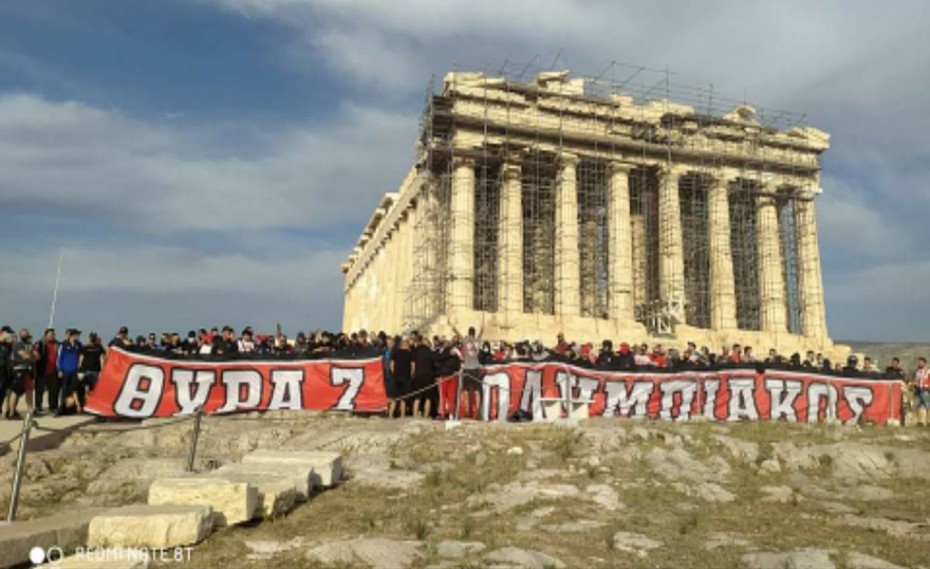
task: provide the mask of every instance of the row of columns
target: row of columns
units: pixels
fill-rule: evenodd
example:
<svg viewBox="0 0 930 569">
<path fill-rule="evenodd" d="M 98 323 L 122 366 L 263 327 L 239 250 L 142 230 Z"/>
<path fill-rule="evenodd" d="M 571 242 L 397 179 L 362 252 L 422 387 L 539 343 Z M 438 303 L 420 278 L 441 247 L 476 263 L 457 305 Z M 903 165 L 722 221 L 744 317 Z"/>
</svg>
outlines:
<svg viewBox="0 0 930 569">
<path fill-rule="evenodd" d="M 626 322 L 634 321 L 633 254 L 629 177 L 632 165 L 614 161 L 609 165 L 607 216 L 609 240 L 608 303 L 611 318 Z M 562 155 L 557 176 L 555 212 L 556 222 L 554 307 L 557 315 L 580 316 L 580 273 L 577 186 L 577 155 Z M 735 284 L 730 238 L 728 176 L 721 175 L 711 180 L 708 195 L 708 233 L 711 246 L 710 265 L 711 329 L 722 330 L 737 329 Z M 475 162 L 464 157 L 455 161 L 451 188 L 450 285 L 447 306 L 472 306 L 474 275 L 474 221 Z M 499 271 L 499 312 L 521 313 L 523 309 L 523 224 L 521 166 L 516 160 L 504 165 L 500 212 Z M 763 332 L 787 332 L 786 294 L 777 205 L 773 197 L 759 194 L 756 198 L 757 228 L 757 256 L 759 260 L 760 325 Z M 681 302 L 685 297 L 683 239 L 680 209 L 679 180 L 688 171 L 679 166 L 660 169 L 658 192 L 659 238 L 659 290 L 663 300 Z M 826 335 L 819 253 L 812 200 L 797 200 L 799 284 L 802 311 L 801 334 L 822 337 Z"/>
</svg>

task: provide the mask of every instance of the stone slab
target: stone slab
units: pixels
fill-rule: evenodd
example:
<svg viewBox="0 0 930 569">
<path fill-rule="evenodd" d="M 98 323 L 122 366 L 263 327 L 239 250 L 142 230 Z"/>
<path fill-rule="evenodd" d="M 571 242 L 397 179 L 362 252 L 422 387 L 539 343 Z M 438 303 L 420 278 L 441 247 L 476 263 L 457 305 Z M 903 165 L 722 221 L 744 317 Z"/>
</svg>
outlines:
<svg viewBox="0 0 930 569">
<path fill-rule="evenodd" d="M 92 547 L 142 547 L 161 548 L 190 545 L 200 542 L 212 532 L 212 508 L 206 505 L 134 505 L 112 509 L 93 518 L 89 524 L 87 546 Z"/>
<path fill-rule="evenodd" d="M 47 567 L 57 569 L 148 569 L 151 565 L 151 561 L 149 558 L 141 557 L 137 559 L 115 559 L 95 558 L 91 552 L 83 555 L 65 557 L 52 563 L 45 563 L 39 566 L 43 568 Z"/>
<path fill-rule="evenodd" d="M 420 556 L 421 542 L 409 540 L 405 541 L 382 538 L 359 538 L 355 539 L 327 543 L 314 547 L 306 552 L 305 558 L 328 564 L 336 564 L 340 566 L 375 569 L 405 569 L 411 566 Z"/>
<path fill-rule="evenodd" d="M 95 423 L 98 418 L 90 415 L 67 415 L 63 417 L 41 416 L 34 418 L 40 426 L 57 429 L 53 432 L 33 429 L 30 434 L 30 440 L 27 447 L 28 451 L 38 451 L 56 448 L 72 433 L 71 429 L 76 429 L 80 432 L 79 427 Z M 21 433 L 23 421 L 0 421 L 0 440 L 6 441 Z M 17 452 L 19 447 L 19 440 L 7 445 L 3 445 L 0 449 L 0 457 L 7 452 Z M 21 409 L 21 414 L 25 415 L 25 411 Z"/>
<path fill-rule="evenodd" d="M 212 508 L 215 525 L 222 526 L 239 524 L 252 520 L 259 504 L 258 489 L 247 481 L 234 481 L 220 478 L 201 476 L 190 476 L 156 479 L 149 488 L 148 504 L 153 505 L 171 504 L 188 505 L 207 505 Z"/>
<path fill-rule="evenodd" d="M 273 519 L 284 515 L 293 509 L 297 500 L 297 493 L 292 479 L 284 476 L 274 476 L 262 473 L 254 473 L 216 470 L 208 475 L 236 483 L 247 483 L 257 489 L 257 507 L 256 514 L 267 519 Z"/>
<path fill-rule="evenodd" d="M 85 544 L 91 519 L 105 509 L 80 509 L 48 517 L 10 523 L 0 522 L 0 567 L 10 567 L 28 562 L 30 551 L 35 547 L 46 549 L 53 547 L 60 547 L 66 552 Z"/>
<path fill-rule="evenodd" d="M 243 456 L 242 463 L 270 463 L 299 464 L 311 467 L 314 471 L 314 486 L 327 488 L 339 483 L 342 477 L 342 457 L 338 452 L 326 451 L 300 451 L 278 450 L 258 450 Z"/>
<path fill-rule="evenodd" d="M 272 476 L 276 478 L 283 477 L 291 479 L 294 485 L 297 501 L 307 501 L 314 487 L 314 471 L 312 467 L 302 464 L 292 464 L 257 462 L 251 463 L 234 463 L 221 467 L 217 472 L 228 472 Z"/>
</svg>

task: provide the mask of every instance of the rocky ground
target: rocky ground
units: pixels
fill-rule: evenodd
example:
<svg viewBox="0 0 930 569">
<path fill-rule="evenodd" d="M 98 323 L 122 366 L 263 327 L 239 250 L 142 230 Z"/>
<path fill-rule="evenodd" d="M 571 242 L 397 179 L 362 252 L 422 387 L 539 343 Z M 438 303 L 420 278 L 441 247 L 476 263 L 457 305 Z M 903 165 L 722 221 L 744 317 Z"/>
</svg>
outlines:
<svg viewBox="0 0 930 569">
<path fill-rule="evenodd" d="M 442 423 L 295 413 L 205 419 L 197 464 L 199 469 L 216 468 L 258 448 L 321 449 L 342 451 L 349 479 L 336 489 L 321 493 L 283 519 L 222 529 L 194 549 L 190 566 L 207 568 L 260 567 L 373 567 L 382 569 L 439 567 L 634 567 L 861 568 L 930 567 L 930 429 L 830 425 L 671 423 L 596 419 L 575 428 L 528 424 L 469 424 L 447 431 Z M 58 449 L 30 454 L 20 512 L 27 518 L 76 507 L 143 502 L 151 480 L 182 470 L 191 426 L 183 425 L 128 433 L 74 434 Z M 0 457 L 0 480 L 11 480 L 13 454 Z M 9 483 L 0 487 L 0 506 L 7 507 Z"/>
</svg>

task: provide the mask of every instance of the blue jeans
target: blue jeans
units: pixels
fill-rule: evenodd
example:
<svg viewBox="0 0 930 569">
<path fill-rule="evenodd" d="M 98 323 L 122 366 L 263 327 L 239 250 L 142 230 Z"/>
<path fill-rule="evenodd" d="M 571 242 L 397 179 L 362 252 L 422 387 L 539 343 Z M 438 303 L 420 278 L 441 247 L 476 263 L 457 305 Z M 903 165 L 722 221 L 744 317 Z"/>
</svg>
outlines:
<svg viewBox="0 0 930 569">
<path fill-rule="evenodd" d="M 916 393 L 915 404 L 916 408 L 921 408 L 930 409 L 930 388 L 917 388 Z"/>
<path fill-rule="evenodd" d="M 914 401 L 914 406 L 919 409 L 922 407 L 925 409 L 930 409 L 930 389 L 926 388 L 922 389 L 918 387 Z"/>
</svg>

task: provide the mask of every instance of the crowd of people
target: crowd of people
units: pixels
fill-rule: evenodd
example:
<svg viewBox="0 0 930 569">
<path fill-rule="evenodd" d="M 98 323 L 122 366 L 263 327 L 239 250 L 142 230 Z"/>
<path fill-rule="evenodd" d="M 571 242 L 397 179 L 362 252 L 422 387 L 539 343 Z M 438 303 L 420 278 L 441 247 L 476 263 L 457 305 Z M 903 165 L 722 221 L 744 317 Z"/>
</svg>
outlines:
<svg viewBox="0 0 930 569">
<path fill-rule="evenodd" d="M 94 385 L 111 347 L 160 353 L 170 357 L 202 357 L 216 359 L 267 357 L 317 358 L 322 357 L 382 357 L 386 392 L 391 401 L 389 416 L 442 416 L 447 410 L 439 408 L 437 380 L 463 370 L 463 398 L 469 415 L 476 415 L 480 392 L 479 366 L 510 361 L 557 361 L 594 369 L 611 370 L 703 370 L 748 365 L 797 369 L 864 377 L 912 381 L 916 391 L 916 404 L 925 416 L 930 406 L 930 372 L 924 357 L 918 361 L 916 371 L 909 375 L 896 357 L 882 370 L 868 357 L 849 356 L 846 362 L 835 364 L 814 350 L 785 356 L 772 349 L 758 357 L 751 346 L 731 345 L 715 350 L 689 342 L 682 348 L 621 342 L 616 348 L 612 340 L 603 340 L 600 345 L 570 342 L 561 333 L 549 347 L 538 341 L 494 342 L 483 340 L 481 331 L 470 328 L 465 335 L 456 330 L 452 337 L 439 336 L 427 337 L 415 331 L 405 335 L 371 334 L 364 330 L 353 333 L 319 331 L 297 334 L 293 340 L 281 331 L 271 334 L 256 333 L 250 326 L 238 333 L 230 326 L 188 332 L 185 337 L 173 332 L 131 336 L 127 327 L 121 327 L 105 347 L 97 333 L 91 332 L 86 343 L 82 342 L 82 330 L 68 329 L 60 342 L 54 329 L 47 329 L 37 342 L 25 328 L 16 333 L 7 325 L 0 330 L 0 396 L 4 417 L 19 420 L 18 406 L 20 399 L 37 413 L 63 414 L 81 412 L 88 392 Z"/>
</svg>

